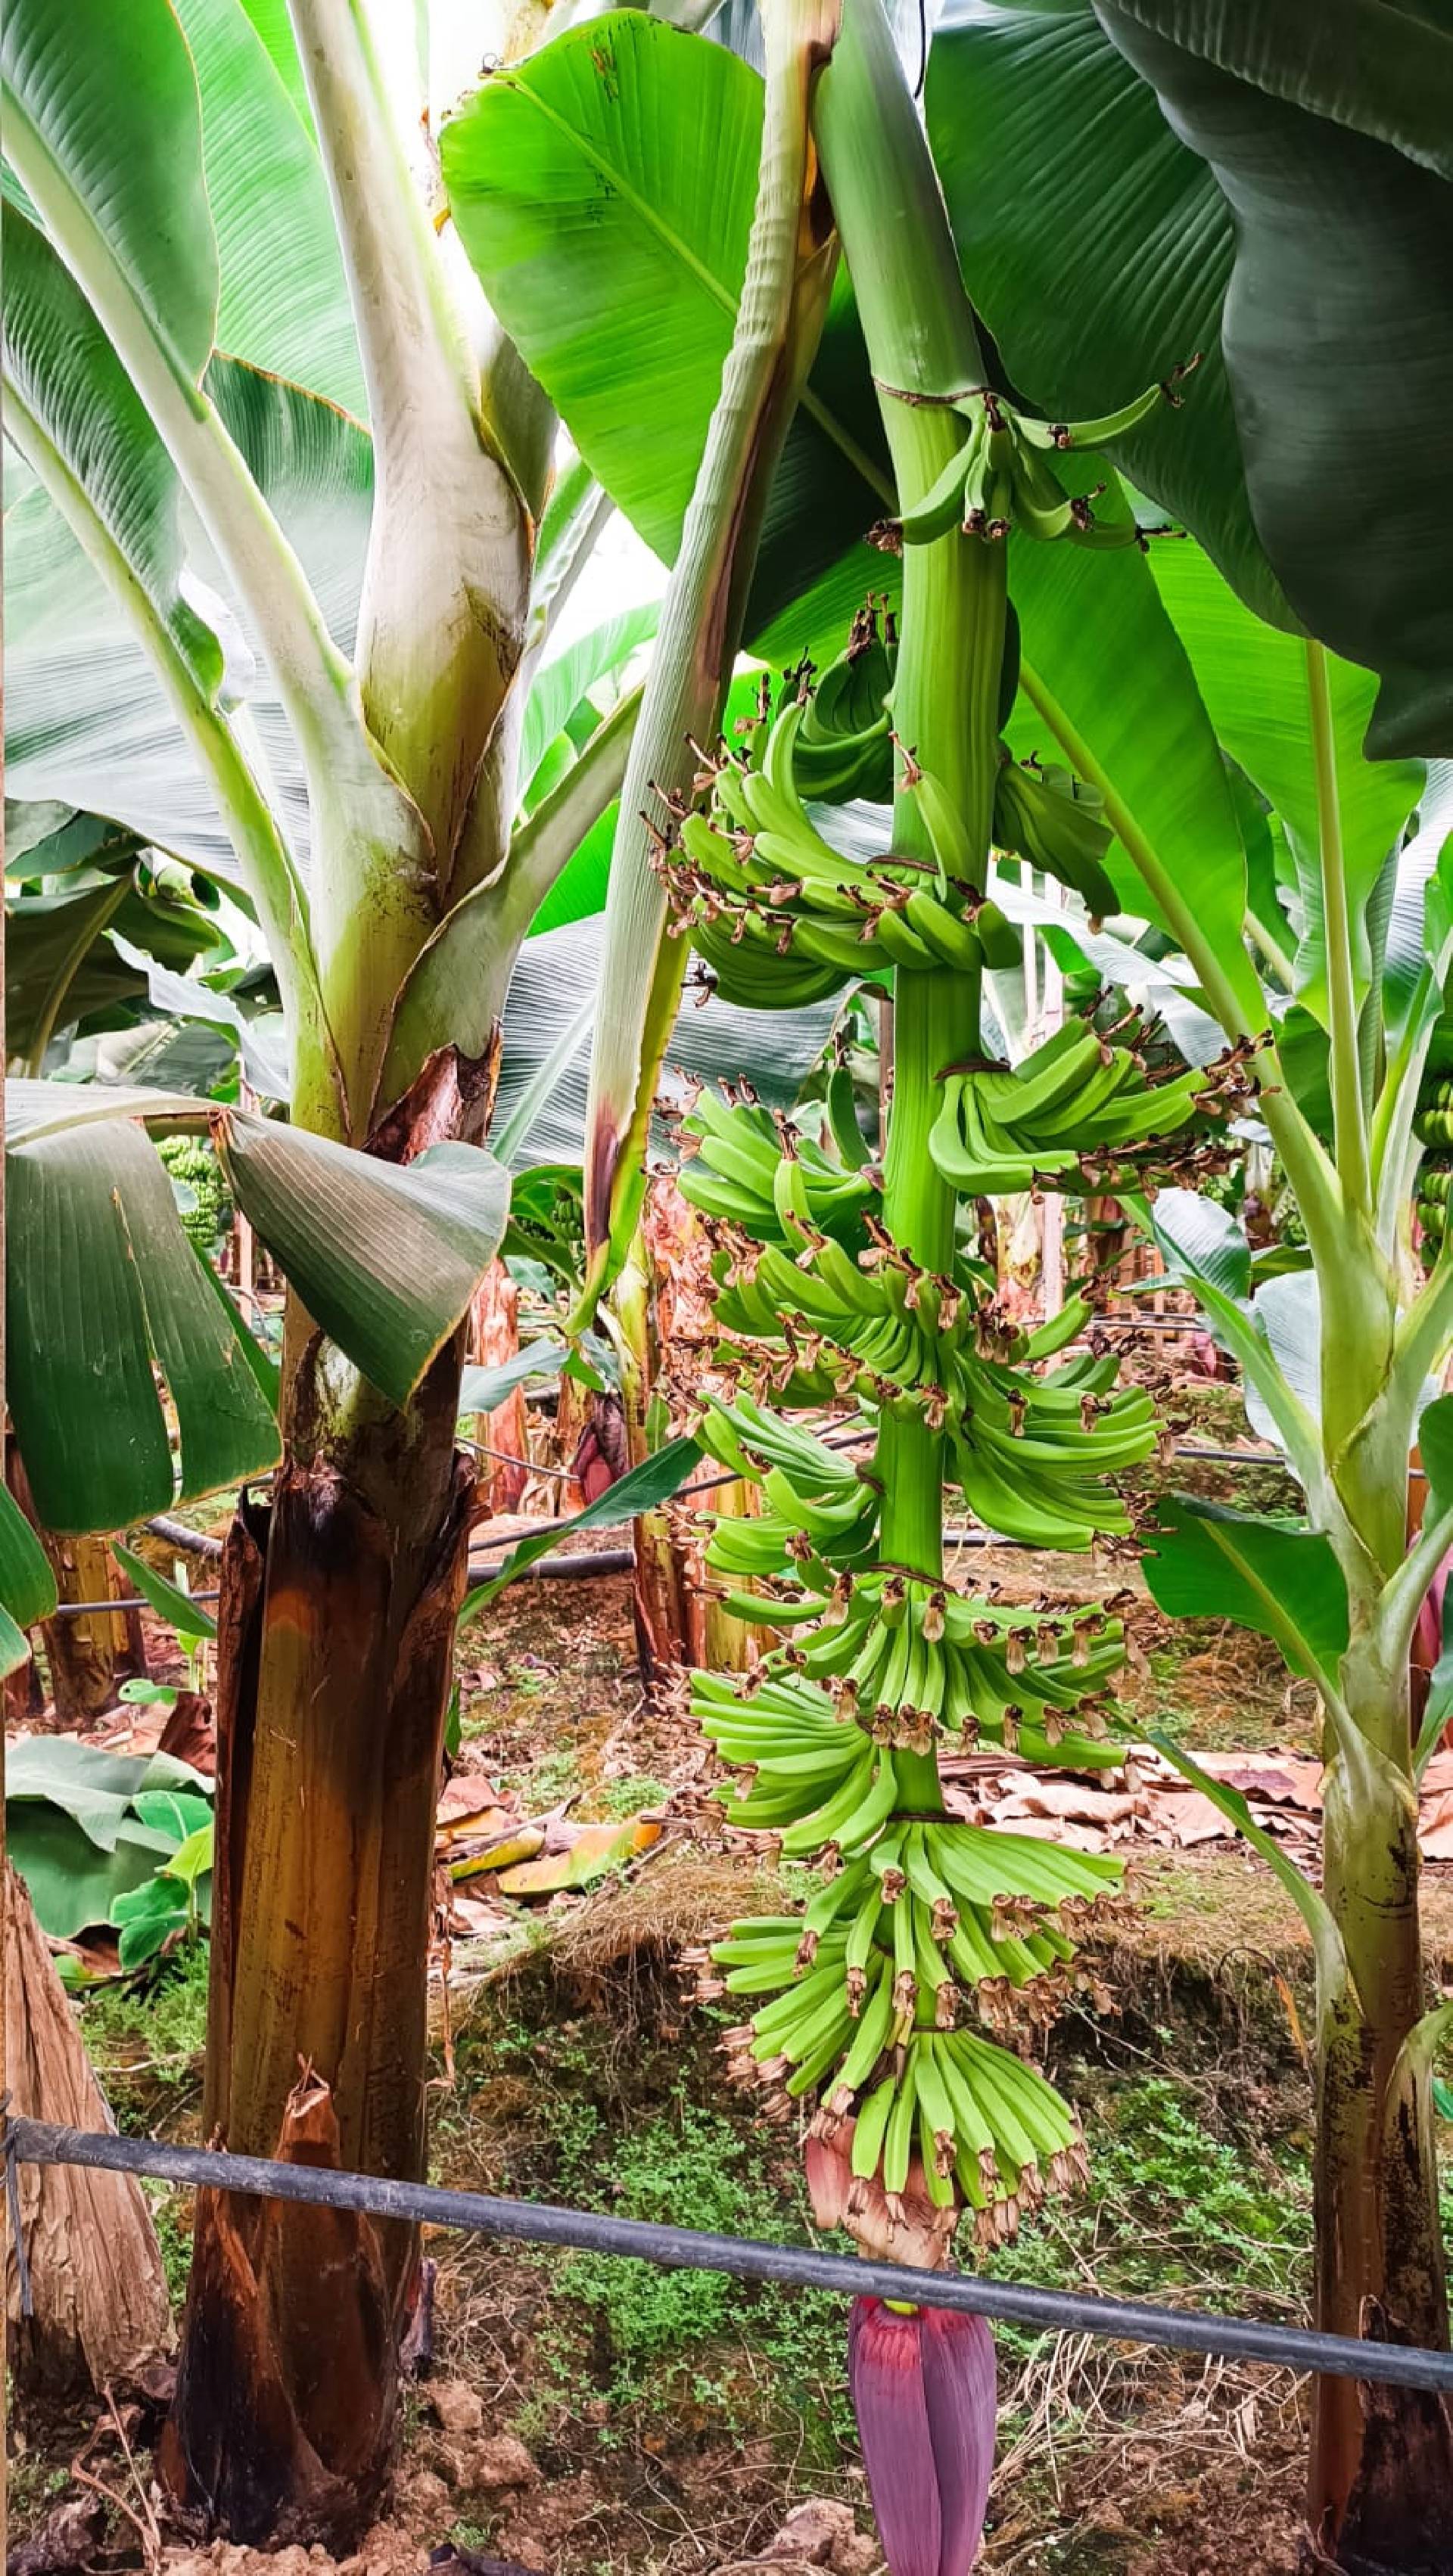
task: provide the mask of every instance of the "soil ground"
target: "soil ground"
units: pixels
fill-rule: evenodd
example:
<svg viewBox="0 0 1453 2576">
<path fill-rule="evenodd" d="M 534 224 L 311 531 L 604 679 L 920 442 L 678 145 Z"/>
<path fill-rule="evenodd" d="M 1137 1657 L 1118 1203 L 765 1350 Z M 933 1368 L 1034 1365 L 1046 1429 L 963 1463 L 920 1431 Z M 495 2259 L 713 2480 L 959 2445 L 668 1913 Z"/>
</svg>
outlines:
<svg viewBox="0 0 1453 2576">
<path fill-rule="evenodd" d="M 533 1911 L 503 1965 L 454 1952 L 446 2024 L 436 1977 L 433 2154 L 436 2180 L 762 2236 L 807 2236 L 796 2132 L 774 2127 L 728 2081 L 718 2043 L 725 2014 L 696 2002 L 680 1953 L 758 1901 L 771 1864 L 712 1825 L 707 1758 L 680 1712 L 648 1706 L 639 1687 L 625 1578 L 517 1585 L 463 1636 L 461 1764 L 516 1792 L 526 1813 L 571 1800 L 575 1816 L 623 1816 L 671 1801 L 673 1820 L 656 1851 L 594 1893 Z M 395 2509 L 358 2562 L 366 2576 L 398 2576 L 428 2549 L 563 2576 L 708 2576 L 758 2560 L 803 2498 L 846 2506 L 824 2562 L 844 2576 L 867 2576 L 878 2563 L 845 2390 L 841 2301 L 436 2233 L 428 2244 L 435 2272 L 433 2368 L 411 2388 Z M 1305 2315 L 1310 2246 L 1307 1944 L 1294 1909 L 1253 1857 L 1222 1848 L 1137 1863 L 1137 1908 L 1106 1963 L 1115 2009 L 1070 2013 L 1049 2040 L 1050 2069 L 1083 2106 L 1094 2163 L 1093 2185 L 995 2258 L 1003 2275 L 1294 2320 Z M 1306 2436 L 1303 2386 L 1284 2372 L 1003 2332 L 1001 2445 L 982 2567 L 1000 2576 L 1292 2576 Z M 1138 1595 L 1130 1702 L 1200 1747 L 1313 1749 L 1310 1712 L 1267 1648 L 1222 1624 L 1172 1628 Z M 206 1962 L 195 1952 L 170 1963 L 146 1986 L 105 1990 L 82 2006 L 85 2033 L 123 2129 L 197 2136 Z M 67 2469 L 95 2416 L 69 2423 L 19 2421 L 12 2464 L 12 2528 L 33 2533 L 74 2488 Z M 1127 1569 L 986 1553 L 977 1561 L 1010 1591 L 1121 1585 Z M 133 2418 L 135 2477 L 114 2439 L 98 2441 L 91 2465 L 144 2524 L 146 2421 Z M 150 2186 L 176 2289 L 187 2260 L 187 2196 Z M 90 2554 L 97 2567 L 138 2562 L 138 2530 L 113 2509 Z M 1429 1873 L 1434 1951 L 1453 1954 L 1453 1892 Z M 221 2576 L 260 2576 L 248 2553 L 216 2549 L 205 2562 Z M 1227 1470 L 1196 1475 L 1225 1492 Z"/>
</svg>

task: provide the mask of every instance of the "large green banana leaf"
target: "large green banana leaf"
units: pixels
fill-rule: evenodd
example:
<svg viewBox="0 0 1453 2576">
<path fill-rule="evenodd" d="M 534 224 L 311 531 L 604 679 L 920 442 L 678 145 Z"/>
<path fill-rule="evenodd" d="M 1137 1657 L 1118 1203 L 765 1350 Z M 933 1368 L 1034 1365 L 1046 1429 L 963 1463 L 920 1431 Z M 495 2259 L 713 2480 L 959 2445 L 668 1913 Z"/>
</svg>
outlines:
<svg viewBox="0 0 1453 2576">
<path fill-rule="evenodd" d="M 230 355 L 292 381 L 366 419 L 367 399 L 335 223 L 285 7 L 272 12 L 271 42 L 244 0 L 177 0 L 177 12 L 195 64 L 201 107 L 204 176 L 217 244 L 220 283 L 216 344 Z"/>
<path fill-rule="evenodd" d="M 44 491 L 33 487 L 6 515 L 7 772 L 13 793 L 102 812 L 229 883 L 238 867 L 224 823 L 152 656 Z M 296 550 L 339 644 L 351 648 L 372 504 L 371 451 L 366 433 L 332 406 L 238 362 L 218 358 L 208 368 L 208 389 L 274 515 Z M 212 627 L 220 624 L 232 647 L 226 685 L 264 751 L 274 805 L 295 861 L 306 869 L 309 818 L 301 762 L 265 666 L 256 656 L 201 534 L 185 522 L 174 481 L 157 478 L 155 514 L 179 530 L 185 547 L 172 559 L 171 578 L 184 616 L 199 595 L 209 611 L 204 632 L 222 667 Z M 163 540 L 129 497 L 147 439 L 170 477 L 168 460 L 142 418 L 141 433 L 123 449 L 127 475 L 113 529 L 129 567 Z M 11 209 L 6 209 L 7 382 L 11 375 Z M 86 482 L 102 509 L 111 495 Z M 89 443 L 94 410 L 81 425 Z"/>
<path fill-rule="evenodd" d="M 564 34 L 521 65 L 495 75 L 444 129 L 440 144 L 453 217 L 496 313 L 568 424 L 583 458 L 658 555 L 673 558 L 733 329 L 756 188 L 764 94 L 759 76 L 726 49 L 635 12 L 614 12 Z M 839 279 L 819 355 L 770 497 L 746 625 L 749 641 L 774 625 L 795 639 L 789 650 L 835 651 L 867 589 L 881 586 L 882 559 L 859 542 L 891 503 L 891 486 L 850 292 Z"/>
<path fill-rule="evenodd" d="M 599 983 L 602 924 L 598 914 L 545 932 L 526 943 L 517 961 L 506 1007 L 501 1075 L 492 1136 L 502 1156 L 516 1169 L 542 1163 L 579 1164 L 583 1141 L 591 1032 Z M 688 994 L 667 1052 L 667 1066 L 692 1079 L 750 1078 L 764 1099 L 777 1106 L 790 1106 L 828 1041 L 837 1005 L 831 1001 L 795 1011 L 753 1010 Z"/>
<path fill-rule="evenodd" d="M 37 1070 L 54 1035 L 67 1029 L 103 1030 L 133 1018 L 135 1002 L 147 992 L 147 959 L 157 960 L 156 972 L 181 984 L 180 969 L 223 945 L 216 922 L 179 882 L 160 883 L 150 869 L 138 866 L 136 838 L 93 816 L 72 815 L 16 859 L 7 844 L 7 873 L 18 885 L 7 907 L 5 954 L 5 1025 L 7 1054 Z M 36 809 L 11 806 L 18 817 Z"/>
<path fill-rule="evenodd" d="M 87 1927 L 112 1921 L 116 1900 L 149 1882 L 175 1855 L 188 1833 L 211 1825 L 210 1785 L 187 1765 L 161 1753 L 150 1757 L 116 1755 L 69 1736 L 36 1736 L 21 1740 L 11 1750 L 5 1778 L 5 1827 L 10 1856 L 24 1878 L 42 1928 L 55 1939 L 72 1940 Z"/>
<path fill-rule="evenodd" d="M 1187 654 L 1218 741 L 1255 786 L 1283 827 L 1296 859 L 1303 928 L 1295 964 L 1298 999 L 1321 1020 L 1326 1018 L 1325 968 L 1318 866 L 1319 812 L 1311 734 L 1305 645 L 1251 615 L 1197 545 L 1169 542 L 1152 545 L 1150 561 L 1157 589 Z M 1328 655 L 1341 843 L 1360 992 L 1366 990 L 1373 969 L 1366 917 L 1373 891 L 1423 792 L 1426 768 L 1418 759 L 1371 761 L 1362 752 L 1378 686 L 1370 672 Z"/>
<path fill-rule="evenodd" d="M 0 1483 L 0 1680 L 21 1666 L 28 1653 L 24 1629 L 53 1612 L 57 1598 L 53 1571 L 33 1530 L 6 1486 Z"/>
<path fill-rule="evenodd" d="M 1116 462 L 1170 514 L 1192 526 L 1218 566 L 1264 618 L 1294 623 L 1255 529 L 1237 447 L 1231 392 L 1220 350 L 1220 314 L 1233 259 L 1233 221 L 1209 170 L 1169 129 L 1152 92 L 1110 42 L 1088 0 L 954 0 L 936 34 L 925 93 L 930 135 L 970 289 L 1016 390 L 1052 416 L 1087 419 L 1106 413 L 1195 357 L 1199 362 L 1178 409 L 1158 410 L 1116 446 Z"/>
<path fill-rule="evenodd" d="M 204 386 L 301 563 L 336 642 L 351 653 L 372 508 L 372 455 L 358 412 L 364 394 L 338 240 L 285 12 L 233 0 L 135 0 L 120 47 L 110 44 L 108 11 L 89 3 L 59 41 L 46 0 L 20 0 L 7 12 L 1 65 L 8 94 L 6 147 L 64 171 L 76 221 L 98 231 L 178 369 Z M 208 710 L 234 713 L 296 867 L 306 874 L 309 823 L 301 760 L 258 644 L 183 499 L 173 463 L 89 305 L 8 180 L 2 272 L 9 423 L 85 501 L 91 552 L 110 546 L 131 576 L 147 633 L 140 638 L 44 488 L 6 472 L 7 744 L 12 792 L 114 817 L 151 841 L 235 884 L 238 874 L 228 832 L 156 662 L 174 647 Z M 99 61 L 120 85 L 110 116 L 91 105 Z"/>
<path fill-rule="evenodd" d="M 7 1287 L 9 1394 L 19 1444 L 42 1522 L 58 1530 L 121 1527 L 182 1498 L 227 1487 L 277 1461 L 278 1427 L 243 1324 L 180 1226 L 170 1185 L 141 1121 L 196 1122 L 208 1107 L 184 1095 L 38 1082 L 7 1085 Z M 318 1322 L 392 1402 L 404 1404 L 462 1313 L 504 1234 L 509 1178 L 492 1156 L 464 1145 L 436 1147 L 404 1170 L 273 1121 L 218 1109 L 211 1124 L 233 1193 Z M 175 1409 L 179 1455 L 174 1465 L 158 1375 Z"/>
<path fill-rule="evenodd" d="M 1315 1680 L 1336 1672 L 1348 1641 L 1347 1586 L 1329 1539 L 1301 1524 L 1237 1512 L 1225 1506 L 1183 1495 L 1163 1501 L 1144 1561 L 1147 1584 L 1157 1605 L 1170 1616 L 1229 1618 L 1275 1640 L 1293 1671 Z"/>
<path fill-rule="evenodd" d="M 1453 751 L 1453 533 L 1442 497 L 1445 426 L 1453 400 L 1453 25 L 1401 0 L 1343 0 L 1316 10 L 1272 0 L 958 0 L 935 45 L 928 87 L 929 123 L 972 288 L 1016 385 L 1051 416 L 1072 417 L 1117 404 L 1199 352 L 1182 412 L 1157 415 L 1123 444 L 1127 471 L 1202 538 L 1220 568 L 1261 616 L 1304 626 L 1382 678 L 1369 744 L 1378 755 Z"/>
</svg>

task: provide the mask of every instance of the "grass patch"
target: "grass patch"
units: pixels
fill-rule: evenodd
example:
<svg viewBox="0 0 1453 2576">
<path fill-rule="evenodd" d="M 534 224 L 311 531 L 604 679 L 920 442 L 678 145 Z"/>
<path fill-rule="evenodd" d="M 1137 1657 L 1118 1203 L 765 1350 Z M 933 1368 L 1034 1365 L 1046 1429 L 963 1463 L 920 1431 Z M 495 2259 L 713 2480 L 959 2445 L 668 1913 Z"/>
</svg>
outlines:
<svg viewBox="0 0 1453 2576">
<path fill-rule="evenodd" d="M 143 1976 L 92 1991 L 80 2007 L 84 2044 L 122 2131 L 142 2129 L 194 2143 L 207 2027 L 209 1949 L 201 1938 L 177 1950 Z M 141 2182 L 156 2230 L 170 2298 L 178 2312 L 185 2293 L 191 2255 L 192 2191 L 148 2177 Z"/>
<path fill-rule="evenodd" d="M 724 2088 L 705 2016 L 674 2046 L 643 2020 L 626 2047 L 607 2015 L 544 2024 L 534 1983 L 522 1981 L 470 2024 L 460 2043 L 459 2090 L 441 2109 L 435 2142 L 442 2177 L 645 2221 L 800 2244 L 811 2233 L 795 2136 L 752 2119 L 753 2106 Z M 517 2373 L 527 2396 L 514 2427 L 533 2449 L 574 2456 L 585 2424 L 596 2455 L 718 2444 L 723 2435 L 796 2453 L 804 2441 L 814 2467 L 835 2469 L 854 2446 L 845 2386 L 845 2310 L 840 2297 L 744 2283 L 711 2272 L 665 2271 L 642 2261 L 540 2250 L 513 2257 L 509 2307 L 528 2322 L 529 2355 Z"/>
<path fill-rule="evenodd" d="M 646 1774 L 608 1782 L 594 1789 L 583 1802 L 584 1806 L 603 1819 L 627 1819 L 643 1809 L 655 1808 L 666 1803 L 672 1794 L 671 1787 Z"/>
<path fill-rule="evenodd" d="M 209 1950 L 206 1940 L 198 1938 L 170 1954 L 154 1971 L 134 1980 L 112 1983 L 88 1993 L 81 2006 L 82 2031 L 88 2053 L 115 2107 L 128 2095 L 138 2097 L 138 2107 L 153 2108 L 158 2095 L 184 2090 L 194 2082 L 206 2039 Z"/>
<path fill-rule="evenodd" d="M 500 1773 L 501 1786 L 518 1795 L 522 1812 L 536 1815 L 579 1792 L 582 1784 L 578 1759 L 574 1747 L 560 1747 L 526 1766 L 505 1770 Z"/>
<path fill-rule="evenodd" d="M 844 2312 L 840 2298 L 820 2292 L 784 2292 L 709 2272 L 663 2271 L 643 2262 L 578 2253 L 552 2266 L 557 2296 L 536 2347 L 543 2374 L 569 2403 L 585 2345 L 607 2411 L 599 2436 L 603 2446 L 632 2437 L 641 2422 L 694 2420 L 751 2434 L 805 2431 L 807 2457 L 826 2467 L 853 2439 L 844 2386 Z M 578 2129 L 562 2161 L 561 2187 L 578 2205 L 602 2207 L 624 2217 L 780 2241 L 800 2240 L 808 2224 L 795 2174 L 787 2190 L 782 2157 L 756 2133 L 692 2098 L 684 2082 L 665 2111 L 621 2137 Z"/>
<path fill-rule="evenodd" d="M 1090 2190 L 1077 2201 L 1051 2203 L 1038 2225 L 1026 2229 L 1018 2242 L 985 2258 L 982 2268 L 988 2275 L 1053 2288 L 1092 2288 L 1109 2296 L 1228 2308 L 1290 2322 L 1303 2314 L 1311 2283 L 1312 2224 L 1310 2178 L 1305 2158 L 1291 2151 L 1256 2153 L 1207 2132 L 1170 2079 L 1155 2076 L 1105 2092 L 1087 2129 L 1092 2164 Z M 997 2328 L 1004 2354 L 1025 2356 L 1040 2339 L 1031 2331 Z"/>
</svg>

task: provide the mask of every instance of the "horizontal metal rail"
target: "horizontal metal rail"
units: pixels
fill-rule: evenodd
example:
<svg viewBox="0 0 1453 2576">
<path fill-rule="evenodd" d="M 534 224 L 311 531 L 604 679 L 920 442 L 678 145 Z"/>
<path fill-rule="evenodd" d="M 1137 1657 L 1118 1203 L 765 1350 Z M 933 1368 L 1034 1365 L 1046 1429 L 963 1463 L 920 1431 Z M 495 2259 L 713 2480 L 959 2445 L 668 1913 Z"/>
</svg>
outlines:
<svg viewBox="0 0 1453 2576">
<path fill-rule="evenodd" d="M 900 2265 L 543 2204 L 85 2131 L 14 2117 L 5 2126 L 4 2151 L 12 2177 L 15 2163 L 84 2166 L 470 2231 L 479 2234 L 727 2274 L 739 2278 L 904 2301 L 1059 2334 L 1074 2333 L 1386 2384 L 1436 2389 L 1453 2396 L 1453 2355 L 1080 2292 L 1062 2292 L 959 2273 L 927 2273 Z"/>
</svg>

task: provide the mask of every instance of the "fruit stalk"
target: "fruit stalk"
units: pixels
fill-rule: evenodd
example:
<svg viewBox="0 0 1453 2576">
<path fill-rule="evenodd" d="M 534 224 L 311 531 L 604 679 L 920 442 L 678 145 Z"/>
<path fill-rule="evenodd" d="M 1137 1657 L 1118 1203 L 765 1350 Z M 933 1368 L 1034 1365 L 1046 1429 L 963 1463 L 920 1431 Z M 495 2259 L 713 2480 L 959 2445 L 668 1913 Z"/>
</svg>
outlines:
<svg viewBox="0 0 1453 2576">
<path fill-rule="evenodd" d="M 838 43 L 816 96 L 814 129 L 843 252 L 854 284 L 902 506 L 930 491 L 967 439 L 966 421 L 943 400 L 984 384 L 986 373 L 936 173 L 878 0 L 846 0 Z M 1005 542 L 968 536 L 956 522 L 936 541 L 904 548 L 901 635 L 892 699 L 893 725 L 905 769 L 894 796 L 894 851 L 929 860 L 935 853 L 909 779 L 917 766 L 932 772 L 957 816 L 975 885 L 985 888 L 997 771 L 998 711 L 1007 601 Z M 979 1033 L 980 972 L 900 969 L 895 979 L 894 1073 L 884 1170 L 884 1223 L 891 1238 L 931 1272 L 952 1270 L 958 1197 L 928 1151 L 944 1067 L 975 1050 Z M 944 1437 L 915 1410 L 883 1414 L 875 1468 L 883 1489 L 881 1553 L 931 1578 L 942 1575 Z M 899 1762 L 905 1801 L 937 1812 L 942 1803 L 932 1751 Z"/>
</svg>

